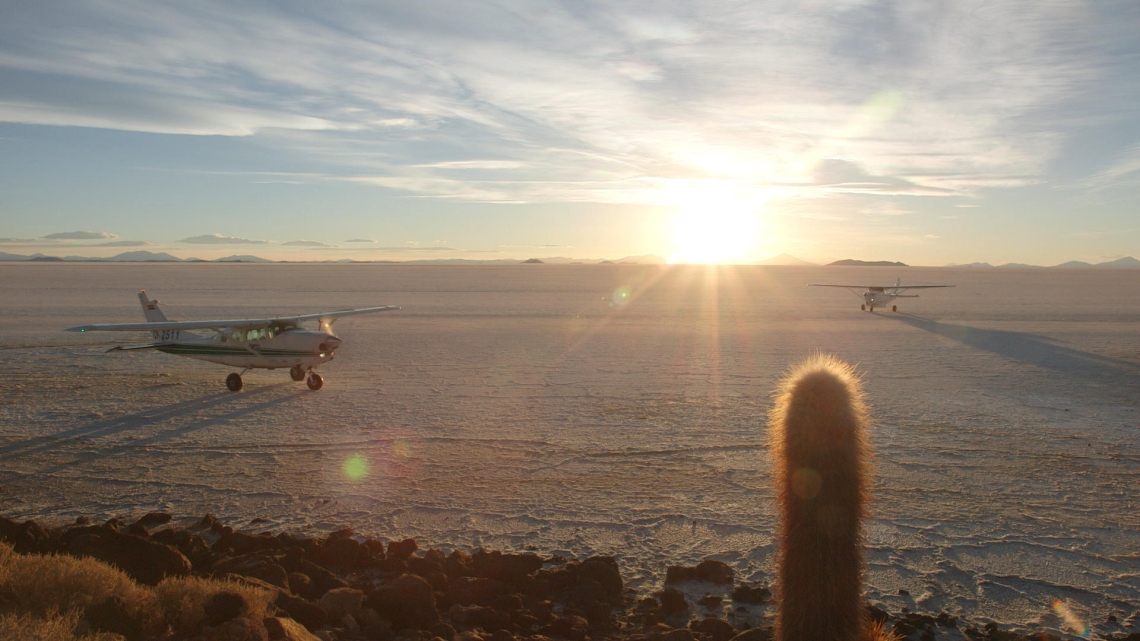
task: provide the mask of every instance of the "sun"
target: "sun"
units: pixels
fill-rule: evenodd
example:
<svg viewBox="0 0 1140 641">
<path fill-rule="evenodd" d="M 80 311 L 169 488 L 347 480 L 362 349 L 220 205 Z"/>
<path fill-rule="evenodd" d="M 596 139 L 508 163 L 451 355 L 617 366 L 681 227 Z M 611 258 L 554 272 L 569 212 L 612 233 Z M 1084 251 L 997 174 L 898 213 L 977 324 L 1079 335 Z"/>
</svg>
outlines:
<svg viewBox="0 0 1140 641">
<path fill-rule="evenodd" d="M 673 236 L 675 251 L 670 258 L 670 262 L 688 264 L 716 264 L 752 261 L 759 223 L 756 213 L 737 208 L 718 209 L 710 208 L 688 208 L 678 213 L 673 221 Z"/>
</svg>

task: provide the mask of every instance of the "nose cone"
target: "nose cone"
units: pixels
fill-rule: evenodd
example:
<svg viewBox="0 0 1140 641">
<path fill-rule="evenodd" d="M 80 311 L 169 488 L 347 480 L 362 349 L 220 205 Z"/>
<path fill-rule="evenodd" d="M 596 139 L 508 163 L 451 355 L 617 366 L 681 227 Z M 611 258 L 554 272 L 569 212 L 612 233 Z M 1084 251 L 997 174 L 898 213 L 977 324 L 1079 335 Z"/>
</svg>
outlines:
<svg viewBox="0 0 1140 641">
<path fill-rule="evenodd" d="M 341 339 L 334 336 L 328 336 L 323 339 L 320 347 L 322 351 L 330 352 L 335 350 L 342 343 Z"/>
</svg>

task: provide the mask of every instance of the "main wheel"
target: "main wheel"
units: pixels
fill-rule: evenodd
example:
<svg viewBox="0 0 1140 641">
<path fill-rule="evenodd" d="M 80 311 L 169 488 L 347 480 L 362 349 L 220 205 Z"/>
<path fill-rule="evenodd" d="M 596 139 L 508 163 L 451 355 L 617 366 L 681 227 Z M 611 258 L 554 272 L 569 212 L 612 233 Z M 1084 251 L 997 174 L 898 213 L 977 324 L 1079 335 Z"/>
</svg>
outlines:
<svg viewBox="0 0 1140 641">
<path fill-rule="evenodd" d="M 866 306 L 865 304 L 861 304 L 861 306 L 860 306 L 862 311 L 866 311 Z"/>
<path fill-rule="evenodd" d="M 241 376 L 236 373 L 231 373 L 226 379 L 226 385 L 229 390 L 235 392 L 242 390 L 243 382 Z"/>
<path fill-rule="evenodd" d="M 290 375 L 293 381 L 299 382 L 305 379 L 305 371 L 298 365 L 294 365 L 290 370 Z"/>
<path fill-rule="evenodd" d="M 892 305 L 892 312 L 897 312 L 897 307 L 896 305 Z"/>
<path fill-rule="evenodd" d="M 320 389 L 323 384 L 323 380 L 321 376 L 315 373 L 311 373 L 307 381 L 307 384 L 310 389 L 315 391 Z"/>
</svg>

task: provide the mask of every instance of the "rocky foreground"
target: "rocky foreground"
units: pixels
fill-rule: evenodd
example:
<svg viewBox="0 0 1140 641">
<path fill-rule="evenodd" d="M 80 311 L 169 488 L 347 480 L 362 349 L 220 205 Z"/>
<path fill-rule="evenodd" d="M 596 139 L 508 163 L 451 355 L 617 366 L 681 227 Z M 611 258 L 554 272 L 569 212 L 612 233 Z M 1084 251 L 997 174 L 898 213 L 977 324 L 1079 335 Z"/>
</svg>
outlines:
<svg viewBox="0 0 1140 641">
<path fill-rule="evenodd" d="M 127 639 L 249 639 L 421 641 L 517 641 L 625 639 L 641 641 L 771 641 L 772 627 L 763 605 L 772 599 L 769 586 L 735 583 L 731 567 L 709 559 L 694 567 L 668 567 L 664 590 L 643 595 L 625 587 L 617 561 L 600 555 L 582 561 L 480 550 L 474 552 L 421 550 L 415 540 L 381 542 L 344 529 L 322 537 L 258 534 L 235 530 L 208 515 L 199 520 L 176 522 L 169 514 L 151 513 L 129 525 L 118 518 L 97 525 L 82 517 L 72 526 L 48 530 L 33 521 L 19 523 L 0 516 L 0 537 L 19 554 L 54 554 L 93 558 L 122 570 L 140 585 L 155 586 L 168 577 L 204 576 L 269 591 L 270 604 L 261 615 L 251 618 L 251 607 L 238 592 L 214 593 L 192 625 L 168 625 L 157 634 L 113 596 L 84 609 L 80 629 L 117 634 Z M 900 618 L 871 607 L 871 617 L 885 622 L 899 637 L 929 641 L 946 632 L 974 641 L 1017 641 L 1025 637 L 993 627 L 959 629 L 957 620 L 947 614 L 904 613 Z M 717 588 L 691 602 L 687 599 L 703 585 Z M 1116 641 L 1140 641 L 1138 631 Z M 0 613 L 9 600 L 0 592 Z"/>
</svg>

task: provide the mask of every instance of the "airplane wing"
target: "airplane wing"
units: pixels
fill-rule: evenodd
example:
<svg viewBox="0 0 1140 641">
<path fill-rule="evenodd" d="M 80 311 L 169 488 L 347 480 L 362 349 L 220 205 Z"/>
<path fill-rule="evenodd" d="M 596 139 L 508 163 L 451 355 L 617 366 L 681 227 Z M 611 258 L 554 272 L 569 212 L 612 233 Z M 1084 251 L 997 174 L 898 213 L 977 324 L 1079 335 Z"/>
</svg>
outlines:
<svg viewBox="0 0 1140 641">
<path fill-rule="evenodd" d="M 163 342 L 161 343 L 155 343 L 142 345 L 120 346 L 113 347 L 107 350 L 107 352 L 120 351 L 129 351 L 147 349 L 155 349 L 173 344 L 168 342 Z"/>
<path fill-rule="evenodd" d="M 256 329 L 279 323 L 297 323 L 307 320 L 320 320 L 323 324 L 344 316 L 399 310 L 400 306 L 383 306 L 368 308 L 336 311 L 294 316 L 256 319 L 232 319 L 189 321 L 172 321 L 81 325 L 67 328 L 63 331 L 81 332 L 96 331 L 144 331 L 210 329 L 216 330 L 225 329 Z"/>
<path fill-rule="evenodd" d="M 808 286 L 833 287 L 852 289 L 883 290 L 886 289 L 902 291 L 909 289 L 941 288 L 954 287 L 956 285 L 906 285 L 906 286 L 891 284 L 893 285 L 853 285 L 831 284 L 808 284 Z"/>
</svg>

